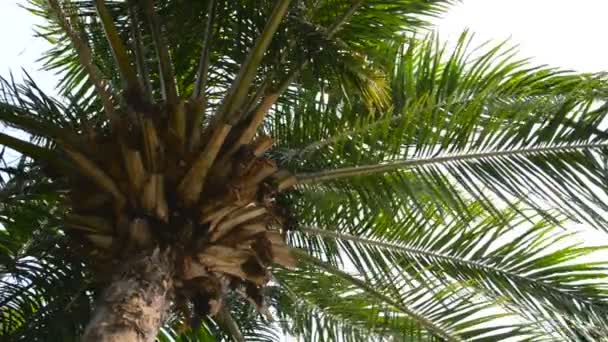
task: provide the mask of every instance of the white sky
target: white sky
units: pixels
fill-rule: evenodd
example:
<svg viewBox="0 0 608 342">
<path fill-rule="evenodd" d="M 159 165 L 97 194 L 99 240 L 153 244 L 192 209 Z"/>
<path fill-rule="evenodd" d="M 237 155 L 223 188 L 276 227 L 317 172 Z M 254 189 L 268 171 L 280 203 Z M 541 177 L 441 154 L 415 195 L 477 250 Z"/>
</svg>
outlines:
<svg viewBox="0 0 608 342">
<path fill-rule="evenodd" d="M 593 72 L 608 71 L 608 53 L 606 17 L 608 10 L 608 0 L 580 0 L 576 1 L 560 0 L 465 0 L 445 15 L 438 23 L 438 31 L 442 37 L 454 39 L 466 28 L 474 32 L 478 41 L 483 42 L 490 39 L 498 41 L 510 38 L 512 43 L 518 45 L 522 57 L 532 57 L 534 63 L 542 64 L 585 72 Z"/>
<path fill-rule="evenodd" d="M 2 44 L 2 51 L 0 54 L 0 74 L 4 77 L 8 77 L 11 70 L 16 77 L 16 79 L 20 79 L 22 74 L 21 68 L 24 68 L 45 91 L 53 89 L 56 79 L 52 74 L 48 73 L 37 72 L 41 65 L 35 61 L 41 56 L 42 52 L 47 50 L 50 45 L 42 39 L 34 37 L 34 25 L 40 22 L 37 17 L 17 5 L 27 3 L 23 0 L 0 0 L 0 41 Z"/>
</svg>

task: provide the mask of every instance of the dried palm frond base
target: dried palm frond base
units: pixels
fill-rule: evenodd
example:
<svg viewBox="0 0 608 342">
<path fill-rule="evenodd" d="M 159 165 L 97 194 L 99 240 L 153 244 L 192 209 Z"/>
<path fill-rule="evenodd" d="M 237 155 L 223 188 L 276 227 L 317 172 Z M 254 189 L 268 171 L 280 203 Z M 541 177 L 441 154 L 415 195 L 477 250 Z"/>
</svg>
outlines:
<svg viewBox="0 0 608 342">
<path fill-rule="evenodd" d="M 73 237 L 92 246 L 87 252 L 99 279 L 112 276 L 117 265 L 137 254 L 157 248 L 172 250 L 175 262 L 174 277 L 176 304 L 192 302 L 196 316 L 218 313 L 226 291 L 235 291 L 254 303 L 262 313 L 268 316 L 262 293 L 263 286 L 270 280 L 269 266 L 274 263 L 291 268 L 295 261 L 284 241 L 283 234 L 284 218 L 276 213 L 283 211 L 276 204 L 275 195 L 295 184 L 295 178 L 287 172 L 279 169 L 274 161 L 263 156 L 273 143 L 270 138 L 262 136 L 250 144 L 238 146 L 238 134 L 217 140 L 214 128 L 203 134 L 198 131 L 187 132 L 183 127 L 195 126 L 190 123 L 202 114 L 202 107 L 183 102 L 179 105 L 154 107 L 153 114 L 124 114 L 121 121 L 108 134 L 88 134 L 79 148 L 63 146 L 65 151 L 80 172 L 70 177 L 72 191 L 69 195 L 72 211 L 66 218 L 66 225 Z M 208 156 L 212 145 L 220 145 L 215 158 Z M 205 180 L 200 185 L 196 185 L 197 175 Z"/>
</svg>

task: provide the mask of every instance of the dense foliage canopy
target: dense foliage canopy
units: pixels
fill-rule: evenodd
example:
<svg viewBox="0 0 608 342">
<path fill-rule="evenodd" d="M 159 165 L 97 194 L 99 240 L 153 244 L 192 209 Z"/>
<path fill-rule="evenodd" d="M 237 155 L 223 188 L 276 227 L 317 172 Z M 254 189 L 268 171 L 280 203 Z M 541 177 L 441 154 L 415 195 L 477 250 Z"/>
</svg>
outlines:
<svg viewBox="0 0 608 342">
<path fill-rule="evenodd" d="M 286 213 L 284 236 L 299 264 L 293 270 L 274 265 L 272 278 L 263 291 L 273 322 L 233 292 L 226 294 L 228 312 L 204 318 L 197 330 L 179 329 L 186 319 L 176 310 L 159 334 L 159 341 L 203 341 L 224 340 L 279 341 L 282 336 L 294 336 L 306 341 L 489 341 L 510 340 L 557 341 L 600 341 L 608 338 L 607 262 L 603 247 L 580 243 L 579 227 L 608 233 L 608 133 L 605 129 L 608 89 L 606 75 L 582 74 L 529 64 L 504 43 L 471 47 L 471 34 L 464 32 L 456 44 L 445 44 L 427 28 L 432 17 L 444 13 L 452 1 L 414 0 L 254 0 L 158 1 L 30 0 L 29 11 L 46 19 L 38 34 L 55 45 L 41 58 L 45 68 L 58 72 L 58 100 L 47 96 L 29 78 L 22 84 L 2 79 L 0 111 L 2 153 L 0 187 L 0 327 L 2 339 L 32 341 L 77 341 L 92 314 L 95 296 L 101 289 L 90 260 L 81 256 L 82 243 L 70 232 L 68 217 L 74 209 L 67 193 L 72 185 L 56 174 L 75 168 L 68 147 L 83 137 L 113 130 L 112 109 L 146 107 L 140 101 L 175 103 L 175 98 L 205 99 L 204 115 L 189 122 L 188 132 L 204 132 L 223 120 L 240 129 L 256 120 L 256 109 L 266 106 L 256 135 L 271 137 L 275 145 L 264 154 L 293 176 L 295 185 L 275 198 Z M 121 159 L 120 152 L 99 150 L 99 160 Z M 9 149 L 23 156 L 11 162 Z M 277 27 L 266 36 L 274 19 Z M 114 37 L 106 18 L 114 23 Z M 120 51 L 117 39 L 126 43 Z"/>
</svg>

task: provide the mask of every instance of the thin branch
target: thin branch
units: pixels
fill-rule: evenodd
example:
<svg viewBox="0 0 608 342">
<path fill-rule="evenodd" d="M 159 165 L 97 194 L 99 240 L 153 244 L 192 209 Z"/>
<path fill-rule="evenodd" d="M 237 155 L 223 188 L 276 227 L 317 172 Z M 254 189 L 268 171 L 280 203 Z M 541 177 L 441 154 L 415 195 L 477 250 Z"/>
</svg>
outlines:
<svg viewBox="0 0 608 342">
<path fill-rule="evenodd" d="M 155 11 L 154 4 L 154 0 L 140 0 L 142 3 L 143 11 L 150 27 L 159 62 L 159 72 L 161 77 L 162 97 L 167 103 L 176 104 L 178 97 L 174 72 L 168 48 L 167 42 L 162 32 L 162 27 L 159 19 Z"/>
<path fill-rule="evenodd" d="M 255 107 L 263 96 L 266 94 L 270 86 L 270 82 L 274 73 L 274 70 L 271 70 L 269 75 L 265 78 L 261 85 L 257 88 L 255 93 L 252 97 L 247 103 L 244 107 L 245 108 L 244 113 L 249 113 L 253 111 Z"/>
<path fill-rule="evenodd" d="M 125 45 L 120 37 L 111 14 L 105 4 L 105 0 L 95 0 L 95 5 L 105 33 L 108 42 L 120 73 L 123 80 L 126 84 L 124 89 L 129 93 L 141 93 L 140 87 L 135 69 L 131 65 L 129 57 Z"/>
<path fill-rule="evenodd" d="M 349 7 L 349 10 L 341 15 L 339 20 L 333 23 L 331 27 L 327 31 L 329 39 L 334 36 L 344 23 L 352 17 L 363 1 L 359 1 Z M 258 102 L 262 98 L 269 86 L 271 79 L 274 75 L 273 72 L 264 79 L 261 86 L 253 97 L 249 102 L 246 112 L 250 112 Z M 281 89 L 277 93 L 281 94 L 286 90 L 288 86 L 308 64 L 308 62 L 304 61 L 293 70 L 281 84 L 277 89 Z M 295 40 L 290 40 L 287 46 L 284 50 L 279 59 L 278 64 L 281 65 L 286 62 L 288 53 L 296 47 L 297 41 Z M 316 10 L 321 1 L 317 1 L 312 5 L 311 10 Z"/>
<path fill-rule="evenodd" d="M 97 94 L 100 98 L 105 112 L 112 125 L 114 126 L 117 120 L 117 116 L 111 98 L 113 98 L 105 81 L 101 78 L 99 70 L 93 61 L 91 51 L 89 47 L 74 30 L 74 28 L 68 19 L 65 13 L 59 4 L 57 0 L 48 0 L 50 7 L 57 17 L 60 25 L 69 38 L 77 53 L 80 63 L 86 71 L 94 87 Z"/>
<path fill-rule="evenodd" d="M 288 8 L 290 0 L 278 0 L 271 14 L 261 35 L 256 41 L 255 45 L 250 51 L 248 56 L 241 68 L 238 75 L 233 82 L 231 87 L 224 99 L 215 116 L 217 120 L 224 121 L 232 125 L 239 120 L 241 115 L 237 114 L 241 106 L 246 99 L 249 88 L 254 79 L 257 69 L 272 39 Z"/>
<path fill-rule="evenodd" d="M 308 65 L 309 61 L 308 60 L 304 60 L 291 71 L 281 82 L 275 90 L 269 90 L 268 95 L 264 95 L 269 87 L 270 81 L 272 74 L 263 81 L 262 85 L 254 95 L 247 106 L 246 113 L 261 100 L 264 106 L 261 105 L 257 107 L 256 114 L 259 114 L 259 109 L 260 107 L 269 109 L 288 88 L 300 74 Z M 350 6 L 348 10 L 340 16 L 338 20 L 331 25 L 327 30 L 327 37 L 331 39 L 348 20 L 352 17 L 365 0 L 358 0 Z M 287 53 L 295 47 L 295 41 L 293 40 L 289 42 L 288 47 L 280 59 L 280 65 L 286 60 Z M 249 131 L 256 131 L 267 112 L 263 112 L 261 120 L 252 121 L 252 123 L 259 122 L 256 126 L 251 126 L 246 129 Z M 266 102 L 274 97 L 274 102 L 269 104 Z"/>
<path fill-rule="evenodd" d="M 440 327 L 430 320 L 401 303 L 396 301 L 384 294 L 376 290 L 373 286 L 368 284 L 364 281 L 357 278 L 349 274 L 302 251 L 293 248 L 292 253 L 295 255 L 301 260 L 308 262 L 316 266 L 329 273 L 341 278 L 353 284 L 370 295 L 404 313 L 417 321 L 427 329 L 445 340 L 455 342 L 461 341 L 459 337 L 454 336 L 444 329 Z"/>
<path fill-rule="evenodd" d="M 349 8 L 349 9 L 340 16 L 339 19 L 330 26 L 327 31 L 329 38 L 332 38 L 340 29 L 345 23 L 349 21 L 356 11 L 360 8 L 364 1 L 365 0 L 356 0 Z"/>
<path fill-rule="evenodd" d="M 188 114 L 191 119 L 190 124 L 191 127 L 189 132 L 188 147 L 190 151 L 197 151 L 201 142 L 202 126 L 204 119 L 205 111 L 207 107 L 207 99 L 205 95 L 208 77 L 208 71 L 210 59 L 210 53 L 213 31 L 213 27 L 217 5 L 216 0 L 210 0 L 207 9 L 207 23 L 203 39 L 203 47 L 199 60 L 199 64 L 194 88 L 188 108 Z"/>
<path fill-rule="evenodd" d="M 215 318 L 214 316 L 214 320 L 217 320 L 221 327 L 223 327 L 226 332 L 228 332 L 231 337 L 237 342 L 245 342 L 245 339 L 238 325 L 232 316 L 230 312 L 226 306 L 222 306 L 222 307 Z"/>
<path fill-rule="evenodd" d="M 54 166 L 60 166 L 63 170 L 67 169 L 67 164 L 61 158 L 57 158 L 57 154 L 53 151 L 39 146 L 2 133 L 0 133 L 0 145 L 6 146 L 37 161 L 41 161 L 50 163 Z"/>
<path fill-rule="evenodd" d="M 362 5 L 365 0 L 357 0 L 326 30 L 326 34 L 328 39 L 332 38 L 337 34 L 344 24 L 348 22 L 356 12 Z M 305 60 L 292 71 L 283 81 L 278 88 L 278 93 L 282 94 L 305 67 L 308 65 L 309 61 Z"/>
<path fill-rule="evenodd" d="M 216 0 L 210 0 L 207 9 L 207 23 L 203 39 L 203 48 L 200 56 L 198 69 L 194 88 L 192 98 L 195 99 L 201 96 L 205 90 L 208 76 L 208 72 L 210 53 L 211 42 L 216 11 Z"/>
<path fill-rule="evenodd" d="M 350 167 L 332 170 L 327 170 L 318 172 L 297 174 L 298 184 L 314 184 L 337 179 L 369 175 L 373 174 L 390 172 L 396 170 L 435 164 L 456 162 L 479 159 L 505 157 L 521 155 L 551 153 L 555 153 L 576 150 L 582 150 L 602 148 L 608 147 L 608 143 L 594 143 L 590 144 L 564 145 L 560 146 L 527 148 L 504 151 L 493 151 L 477 153 L 448 155 L 448 156 L 403 160 L 399 160 L 391 161 L 379 164 Z"/>
<path fill-rule="evenodd" d="M 131 21 L 131 31 L 136 62 L 137 72 L 139 76 L 140 83 L 143 88 L 143 96 L 147 101 L 151 101 L 152 97 L 152 88 L 149 77 L 149 72 L 146 60 L 146 53 L 141 32 L 140 24 L 138 18 L 138 13 L 134 1 L 129 2 L 129 14 Z"/>
</svg>

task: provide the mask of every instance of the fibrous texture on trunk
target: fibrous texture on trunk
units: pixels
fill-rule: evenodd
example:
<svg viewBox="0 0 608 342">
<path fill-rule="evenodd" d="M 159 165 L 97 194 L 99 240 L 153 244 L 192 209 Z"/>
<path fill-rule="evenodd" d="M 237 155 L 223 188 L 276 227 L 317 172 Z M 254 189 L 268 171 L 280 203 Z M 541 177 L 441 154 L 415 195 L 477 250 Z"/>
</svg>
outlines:
<svg viewBox="0 0 608 342">
<path fill-rule="evenodd" d="M 136 256 L 129 262 L 114 276 L 114 280 L 98 300 L 96 313 L 88 326 L 82 339 L 83 342 L 104 341 L 143 342 L 154 341 L 170 305 L 173 286 L 173 262 L 169 250 L 161 251 L 157 248 L 151 253 Z"/>
<path fill-rule="evenodd" d="M 270 280 L 269 267 L 274 263 L 289 267 L 296 263 L 283 239 L 285 218 L 275 199 L 278 193 L 294 185 L 295 177 L 288 172 L 279 169 L 274 161 L 264 156 L 264 152 L 271 147 L 272 139 L 262 136 L 250 143 L 239 146 L 232 154 L 222 152 L 235 148 L 229 142 L 220 145 L 219 157 L 208 163 L 208 170 L 200 191 L 180 185 L 196 165 L 207 157 L 205 151 L 216 142 L 211 138 L 197 137 L 206 143 L 189 153 L 179 141 L 188 142 L 184 136 L 175 136 L 170 120 L 177 108 L 158 104 L 159 112 L 152 118 L 148 115 L 139 115 L 133 122 L 127 114 L 120 123 L 121 131 L 109 136 L 101 135 L 85 142 L 81 151 L 64 148 L 80 172 L 70 178 L 74 186 L 69 194 L 72 210 L 66 218 L 66 224 L 74 238 L 86 241 L 91 247 L 86 252 L 100 279 L 106 283 L 115 271 L 117 262 L 129 260 L 140 253 L 158 248 L 168 248 L 174 251 L 172 279 L 176 298 L 183 308 L 194 306 L 194 318 L 207 314 L 214 315 L 221 307 L 225 293 L 232 290 L 254 303 L 262 312 L 267 314 L 262 293 L 263 286 Z M 188 103 L 183 116 L 188 119 L 195 116 Z M 172 108 L 164 113 L 161 108 Z"/>
</svg>

